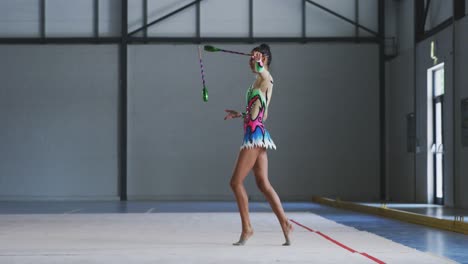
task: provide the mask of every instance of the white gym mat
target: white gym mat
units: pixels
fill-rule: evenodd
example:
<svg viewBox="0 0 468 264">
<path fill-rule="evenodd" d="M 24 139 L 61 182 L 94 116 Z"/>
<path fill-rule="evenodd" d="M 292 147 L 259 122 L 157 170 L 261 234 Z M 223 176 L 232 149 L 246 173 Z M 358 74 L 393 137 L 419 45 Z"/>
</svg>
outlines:
<svg viewBox="0 0 468 264">
<path fill-rule="evenodd" d="M 239 237 L 241 228 L 239 213 L 157 213 L 135 214 L 82 214 L 73 212 L 69 214 L 50 214 L 0 215 L 0 263 L 78 263 L 82 264 L 93 263 L 223 263 L 227 264 L 242 263 L 386 263 L 456 263 L 448 259 L 415 250 L 376 235 L 339 224 L 311 213 L 288 213 L 288 217 L 295 221 L 291 247 L 280 246 L 285 241 L 280 227 L 274 213 L 251 213 L 251 220 L 255 234 L 244 246 L 231 246 Z"/>
</svg>

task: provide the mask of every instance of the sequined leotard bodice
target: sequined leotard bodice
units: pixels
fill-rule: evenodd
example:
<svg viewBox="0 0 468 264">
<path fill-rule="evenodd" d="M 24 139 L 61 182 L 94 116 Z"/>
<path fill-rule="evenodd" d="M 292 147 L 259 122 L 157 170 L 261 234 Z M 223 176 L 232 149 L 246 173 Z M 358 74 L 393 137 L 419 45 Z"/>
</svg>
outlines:
<svg viewBox="0 0 468 264">
<path fill-rule="evenodd" d="M 267 107 L 268 97 L 268 90 L 266 91 L 266 99 L 260 90 L 261 89 L 254 89 L 253 86 L 250 86 L 246 94 L 246 114 L 244 118 L 244 139 L 242 144 L 241 149 L 246 148 L 260 147 L 267 148 L 276 149 L 276 146 L 271 138 L 269 133 L 265 128 L 263 121 L 265 113 Z M 252 109 L 256 101 L 260 101 L 260 107 L 258 113 L 256 117 L 252 116 Z"/>
</svg>

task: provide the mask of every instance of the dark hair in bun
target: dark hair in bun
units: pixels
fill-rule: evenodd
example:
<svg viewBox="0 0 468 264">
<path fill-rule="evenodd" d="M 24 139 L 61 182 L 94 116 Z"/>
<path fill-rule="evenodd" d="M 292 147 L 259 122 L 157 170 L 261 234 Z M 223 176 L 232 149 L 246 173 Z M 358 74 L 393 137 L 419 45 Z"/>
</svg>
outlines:
<svg viewBox="0 0 468 264">
<path fill-rule="evenodd" d="M 257 51 L 261 53 L 265 56 L 269 58 L 268 59 L 267 65 L 270 66 L 272 60 L 272 56 L 269 45 L 263 43 L 261 45 L 254 48 L 253 51 Z"/>
</svg>

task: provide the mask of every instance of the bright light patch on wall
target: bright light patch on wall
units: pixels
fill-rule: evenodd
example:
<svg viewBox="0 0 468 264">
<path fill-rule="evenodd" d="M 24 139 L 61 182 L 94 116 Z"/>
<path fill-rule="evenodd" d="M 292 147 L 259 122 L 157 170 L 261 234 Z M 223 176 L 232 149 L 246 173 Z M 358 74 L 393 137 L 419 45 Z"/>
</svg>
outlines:
<svg viewBox="0 0 468 264">
<path fill-rule="evenodd" d="M 437 120 L 442 120 L 442 106 L 439 102 L 435 107 L 436 119 L 436 154 L 436 198 L 443 198 L 443 188 L 442 190 L 443 182 L 443 162 L 442 158 L 443 153 L 442 134 L 442 127 L 441 125 L 437 125 Z"/>
<path fill-rule="evenodd" d="M 437 69 L 439 70 L 434 71 L 434 94 L 435 98 L 437 96 L 443 95 L 445 91 L 444 86 L 444 78 L 445 74 L 444 72 L 444 68 Z"/>
<path fill-rule="evenodd" d="M 443 112 L 442 101 L 434 100 L 438 97 L 444 94 L 445 78 L 444 63 L 441 63 L 427 70 L 427 151 L 427 199 L 428 203 L 434 203 L 435 198 L 442 199 L 443 197 L 443 154 L 444 150 L 443 143 L 443 128 L 442 124 Z M 431 51 L 431 57 L 436 60 L 434 55 Z"/>
</svg>

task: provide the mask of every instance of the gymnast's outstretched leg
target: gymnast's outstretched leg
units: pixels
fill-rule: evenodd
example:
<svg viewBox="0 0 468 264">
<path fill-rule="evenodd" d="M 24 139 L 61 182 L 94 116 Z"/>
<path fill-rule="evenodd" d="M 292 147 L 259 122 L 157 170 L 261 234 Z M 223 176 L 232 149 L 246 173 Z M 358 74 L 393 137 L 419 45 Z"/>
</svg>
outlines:
<svg viewBox="0 0 468 264">
<path fill-rule="evenodd" d="M 274 189 L 271 185 L 268 178 L 268 160 L 267 153 L 266 149 L 262 149 L 258 156 L 255 164 L 253 168 L 254 173 L 257 185 L 266 198 L 279 221 L 283 231 L 286 242 L 282 245 L 288 246 L 291 244 L 290 240 L 289 235 L 292 230 L 292 225 L 289 221 L 285 214 L 282 206 L 279 197 Z"/>
<path fill-rule="evenodd" d="M 232 245 L 244 245 L 247 240 L 253 235 L 253 230 L 250 222 L 248 204 L 248 198 L 243 182 L 245 178 L 253 167 L 256 161 L 261 149 L 259 148 L 253 148 L 247 149 L 245 148 L 240 151 L 238 156 L 233 174 L 230 183 L 232 189 L 235 195 L 237 203 L 241 218 L 242 226 L 242 232 L 239 241 Z"/>
</svg>

